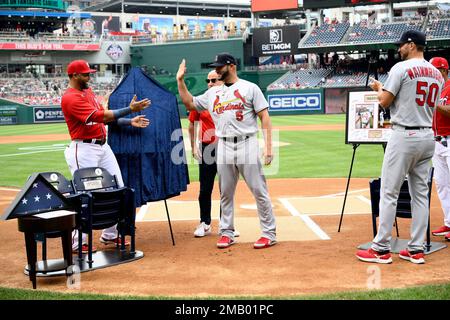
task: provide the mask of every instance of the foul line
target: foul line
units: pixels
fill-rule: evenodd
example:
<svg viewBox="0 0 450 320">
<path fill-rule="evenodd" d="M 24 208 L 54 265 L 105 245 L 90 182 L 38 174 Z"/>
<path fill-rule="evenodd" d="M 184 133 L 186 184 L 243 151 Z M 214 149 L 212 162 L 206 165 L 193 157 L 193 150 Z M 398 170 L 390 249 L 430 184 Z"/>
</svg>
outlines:
<svg viewBox="0 0 450 320">
<path fill-rule="evenodd" d="M 29 152 L 13 154 L 0 155 L 0 157 L 6 157 L 19 156 L 24 155 L 37 153 L 54 152 L 58 151 L 59 152 L 65 149 L 61 148 L 60 149 L 52 150 L 44 150 Z"/>
<path fill-rule="evenodd" d="M 297 210 L 288 200 L 288 199 L 283 198 L 279 198 L 279 200 L 293 216 L 296 216 L 303 220 L 308 227 L 321 239 L 324 240 L 329 240 L 331 239 L 308 215 L 304 215 L 300 214 Z"/>
<path fill-rule="evenodd" d="M 146 214 L 148 208 L 148 204 L 144 204 L 146 205 L 141 206 L 137 215 L 136 214 L 136 219 L 134 220 L 139 221 L 143 221 Z"/>
<path fill-rule="evenodd" d="M 0 187 L 0 190 L 7 191 L 14 191 L 18 192 L 22 189 L 18 189 L 8 188 Z"/>
</svg>

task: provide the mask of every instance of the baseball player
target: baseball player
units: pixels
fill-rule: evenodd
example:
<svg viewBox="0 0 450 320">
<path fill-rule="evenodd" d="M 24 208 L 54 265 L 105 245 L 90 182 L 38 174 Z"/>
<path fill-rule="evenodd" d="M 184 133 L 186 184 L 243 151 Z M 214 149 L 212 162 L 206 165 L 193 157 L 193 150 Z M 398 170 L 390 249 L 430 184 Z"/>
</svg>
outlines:
<svg viewBox="0 0 450 320">
<path fill-rule="evenodd" d="M 439 236 L 444 235 L 446 240 L 450 240 L 450 104 L 450 82 L 448 78 L 448 73 L 449 65 L 447 59 L 440 57 L 434 57 L 429 62 L 440 71 L 445 81 L 444 89 L 441 94 L 441 98 L 433 117 L 433 129 L 435 137 L 435 152 L 433 158 L 433 165 L 435 169 L 434 174 L 438 196 L 440 200 L 444 215 L 444 226 L 432 231 L 433 235 Z"/>
<path fill-rule="evenodd" d="M 188 90 L 184 81 L 186 70 L 186 63 L 183 58 L 176 76 L 180 97 L 188 110 L 208 110 L 213 118 L 218 139 L 217 154 L 217 169 L 219 176 L 221 199 L 220 239 L 217 243 L 217 248 L 226 248 L 235 243 L 234 234 L 234 196 L 240 173 L 256 199 L 262 235 L 254 244 L 254 249 L 267 248 L 276 244 L 276 226 L 266 182 L 258 155 L 257 126 L 257 117 L 260 118 L 265 139 L 265 147 L 264 164 L 269 165 L 272 160 L 271 122 L 268 111 L 268 104 L 260 89 L 255 84 L 238 78 L 235 58 L 226 52 L 217 56 L 215 62 L 209 66 L 214 67 L 224 84 L 220 86 L 214 86 L 200 96 L 193 97 Z"/>
<path fill-rule="evenodd" d="M 391 233 L 396 213 L 397 202 L 401 186 L 407 175 L 411 200 L 412 221 L 411 226 L 411 239 L 408 244 L 408 248 L 400 251 L 399 257 L 414 263 L 424 263 L 424 240 L 428 223 L 429 210 L 428 203 L 428 176 L 434 151 L 434 138 L 432 128 L 432 121 L 433 109 L 437 106 L 441 89 L 444 83 L 441 73 L 424 58 L 424 49 L 426 45 L 426 35 L 419 31 L 411 30 L 403 33 L 399 42 L 398 52 L 403 60 L 392 67 L 385 85 L 372 78 L 371 88 L 378 93 L 379 104 L 384 108 L 390 107 L 392 128 L 392 134 L 387 146 L 382 167 L 380 195 L 379 229 L 370 249 L 357 251 L 356 256 L 361 261 L 387 264 L 392 262 L 390 241 L 392 237 Z"/>
<path fill-rule="evenodd" d="M 74 60 L 66 67 L 69 78 L 69 87 L 65 92 L 60 103 L 72 141 L 65 151 L 65 158 L 72 175 L 78 168 L 93 167 L 102 167 L 117 177 L 118 185 L 124 186 L 119 166 L 113 153 L 106 141 L 106 132 L 105 123 L 117 120 L 119 125 L 131 125 L 135 127 L 146 127 L 149 123 L 145 116 L 138 116 L 131 119 L 120 118 L 129 114 L 143 110 L 150 105 L 151 101 L 147 99 L 136 101 L 136 96 L 134 96 L 129 106 L 116 110 L 105 110 L 89 86 L 90 74 L 95 72 L 85 60 Z M 114 226 L 103 230 L 100 241 L 106 244 L 119 242 L 117 228 Z M 72 240 L 72 247 L 76 252 L 78 249 L 78 232 L 74 230 Z M 86 244 L 86 234 L 83 234 L 83 245 L 82 252 L 86 253 L 88 249 Z"/>
</svg>

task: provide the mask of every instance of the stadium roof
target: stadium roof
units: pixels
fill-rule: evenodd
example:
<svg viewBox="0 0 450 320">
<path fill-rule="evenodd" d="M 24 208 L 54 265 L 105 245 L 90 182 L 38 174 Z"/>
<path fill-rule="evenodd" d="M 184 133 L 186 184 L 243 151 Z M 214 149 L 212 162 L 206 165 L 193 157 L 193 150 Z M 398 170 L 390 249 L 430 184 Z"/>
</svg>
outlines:
<svg viewBox="0 0 450 320">
<path fill-rule="evenodd" d="M 122 1 L 123 7 L 125 13 L 154 14 L 177 15 L 177 6 L 179 15 L 194 16 L 206 16 L 248 18 L 251 18 L 251 11 L 250 0 L 171 0 L 110 0 L 90 7 L 84 8 L 83 11 L 106 12 L 113 12 L 118 13 L 122 12 Z M 283 19 L 288 16 L 292 16 L 292 12 L 272 12 L 263 14 L 267 19 L 277 18 Z"/>
</svg>

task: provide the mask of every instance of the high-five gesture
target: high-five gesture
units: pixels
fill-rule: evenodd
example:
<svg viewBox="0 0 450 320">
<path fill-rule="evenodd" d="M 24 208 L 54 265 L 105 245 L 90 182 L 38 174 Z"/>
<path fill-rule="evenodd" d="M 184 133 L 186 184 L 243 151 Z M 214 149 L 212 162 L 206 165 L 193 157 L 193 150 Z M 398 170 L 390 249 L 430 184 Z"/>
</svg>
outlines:
<svg viewBox="0 0 450 320">
<path fill-rule="evenodd" d="M 129 105 L 133 113 L 134 112 L 140 111 L 146 108 L 151 104 L 151 100 L 150 100 L 146 98 L 142 100 L 138 101 L 136 101 L 137 97 L 135 94 Z"/>
<path fill-rule="evenodd" d="M 183 80 L 186 72 L 186 63 L 185 59 L 182 59 L 181 63 L 180 63 L 178 71 L 176 75 L 176 78 L 178 81 Z"/>
</svg>

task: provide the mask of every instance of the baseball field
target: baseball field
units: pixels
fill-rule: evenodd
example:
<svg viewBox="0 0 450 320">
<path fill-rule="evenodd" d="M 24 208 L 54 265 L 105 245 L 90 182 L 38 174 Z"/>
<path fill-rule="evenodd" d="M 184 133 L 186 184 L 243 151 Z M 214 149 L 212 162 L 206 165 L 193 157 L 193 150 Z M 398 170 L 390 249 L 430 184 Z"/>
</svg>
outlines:
<svg viewBox="0 0 450 320">
<path fill-rule="evenodd" d="M 163 203 L 155 202 L 137 209 L 137 249 L 144 252 L 144 258 L 133 262 L 81 274 L 79 288 L 69 288 L 65 277 L 38 278 L 37 286 L 40 292 L 30 291 L 31 283 L 22 271 L 26 261 L 23 234 L 17 231 L 17 220 L 0 221 L 0 270 L 5 271 L 0 273 L 0 297 L 6 299 L 160 299 L 182 298 L 193 299 L 227 298 L 314 299 L 450 299 L 450 256 L 447 248 L 427 255 L 425 265 L 416 265 L 400 259 L 395 255 L 392 265 L 375 265 L 359 262 L 354 255 L 357 246 L 372 240 L 372 231 L 369 180 L 379 176 L 384 151 L 380 145 L 362 145 L 357 149 L 342 228 L 338 233 L 338 227 L 353 148 L 345 143 L 345 115 L 272 116 L 276 161 L 265 169 L 277 223 L 278 244 L 265 250 L 253 250 L 253 243 L 259 236 L 259 223 L 254 199 L 243 181 L 239 181 L 235 204 L 235 224 L 241 235 L 234 246 L 222 250 L 216 249 L 219 199 L 217 183 L 213 195 L 213 234 L 203 238 L 194 238 L 193 232 L 199 220 L 198 195 L 198 166 L 191 156 L 189 142 L 185 141 L 191 183 L 186 192 L 168 201 L 176 245 L 172 245 Z M 62 124 L 0 126 L 0 213 L 6 208 L 32 172 L 57 171 L 71 178 L 62 152 L 70 140 L 66 125 Z M 433 186 L 431 205 L 431 229 L 442 225 L 441 207 Z M 61 252 L 59 240 L 49 239 L 49 258 L 60 258 Z M 410 219 L 399 219 L 400 238 L 408 239 Z M 100 233 L 96 231 L 94 243 L 100 250 L 110 250 L 98 241 Z M 433 242 L 444 242 L 443 237 L 431 237 Z M 187 137 L 187 121 L 183 119 L 182 124 Z"/>
</svg>

